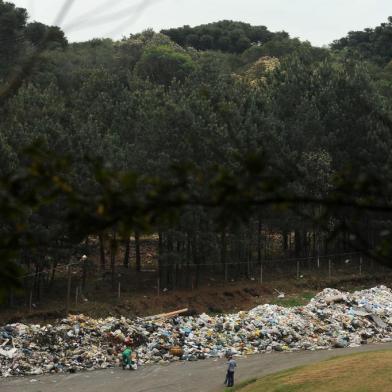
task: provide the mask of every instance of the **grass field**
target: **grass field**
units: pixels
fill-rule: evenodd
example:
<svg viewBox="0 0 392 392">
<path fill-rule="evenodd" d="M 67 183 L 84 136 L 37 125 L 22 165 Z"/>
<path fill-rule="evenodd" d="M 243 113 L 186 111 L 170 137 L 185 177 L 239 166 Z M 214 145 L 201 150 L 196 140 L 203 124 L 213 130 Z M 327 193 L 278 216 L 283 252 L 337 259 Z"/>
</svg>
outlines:
<svg viewBox="0 0 392 392">
<path fill-rule="evenodd" d="M 381 351 L 377 352 L 358 354 L 337 358 L 315 364 L 278 373 L 268 376 L 258 380 L 254 380 L 235 388 L 236 391 L 245 392 L 392 392 L 392 351 Z"/>
</svg>

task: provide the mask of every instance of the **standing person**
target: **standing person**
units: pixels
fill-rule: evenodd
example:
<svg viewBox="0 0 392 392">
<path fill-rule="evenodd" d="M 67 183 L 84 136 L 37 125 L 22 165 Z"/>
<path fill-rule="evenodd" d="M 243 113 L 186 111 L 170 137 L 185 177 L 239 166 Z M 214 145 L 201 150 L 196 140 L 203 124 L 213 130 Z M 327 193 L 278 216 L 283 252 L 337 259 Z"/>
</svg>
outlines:
<svg viewBox="0 0 392 392">
<path fill-rule="evenodd" d="M 226 380 L 228 388 L 229 387 L 233 387 L 234 385 L 234 375 L 235 369 L 237 366 L 236 361 L 234 360 L 232 355 L 230 355 L 228 359 L 227 366 L 228 364 Z"/>
</svg>

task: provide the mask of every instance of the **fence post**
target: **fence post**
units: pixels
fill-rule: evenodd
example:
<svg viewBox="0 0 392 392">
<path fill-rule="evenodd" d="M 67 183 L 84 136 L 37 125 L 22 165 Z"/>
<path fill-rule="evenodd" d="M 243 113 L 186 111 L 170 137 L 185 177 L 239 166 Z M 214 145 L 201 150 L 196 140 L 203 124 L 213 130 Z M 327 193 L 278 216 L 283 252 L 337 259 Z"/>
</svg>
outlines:
<svg viewBox="0 0 392 392">
<path fill-rule="evenodd" d="M 32 310 L 32 306 L 33 292 L 34 291 L 30 290 L 29 301 L 29 311 L 31 314 Z"/>
<path fill-rule="evenodd" d="M 317 260 L 317 267 L 319 270 L 320 266 L 320 258 L 318 255 Z"/>
<path fill-rule="evenodd" d="M 329 262 L 329 280 L 331 280 L 332 270 L 332 263 L 330 258 L 328 262 Z"/>
<path fill-rule="evenodd" d="M 300 263 L 301 262 L 297 261 L 297 279 L 299 279 L 300 275 Z"/>
<path fill-rule="evenodd" d="M 14 293 L 12 287 L 9 292 L 9 306 L 12 308 L 14 305 Z"/>
<path fill-rule="evenodd" d="M 228 279 L 228 265 L 229 264 L 225 263 L 225 280 L 227 283 Z"/>
<path fill-rule="evenodd" d="M 361 277 L 362 275 L 362 264 L 363 262 L 362 255 L 360 256 L 359 265 L 359 273 Z"/>
<path fill-rule="evenodd" d="M 70 263 L 67 267 L 67 289 L 66 308 L 66 316 L 68 316 L 70 307 L 70 303 L 71 287 L 71 267 Z"/>
<path fill-rule="evenodd" d="M 263 265 L 261 262 L 260 267 L 260 285 L 264 284 L 263 283 Z"/>
<path fill-rule="evenodd" d="M 79 287 L 76 287 L 75 296 L 75 305 L 79 304 L 78 303 L 79 289 Z"/>
<path fill-rule="evenodd" d="M 121 297 L 121 281 L 119 281 L 118 284 L 118 299 L 122 298 Z"/>
<path fill-rule="evenodd" d="M 87 270 L 87 256 L 85 255 L 83 255 L 80 260 L 82 264 L 82 289 L 84 293 L 85 291 L 86 282 Z"/>
<path fill-rule="evenodd" d="M 160 279 L 158 276 L 157 281 L 157 295 L 159 298 L 160 294 Z"/>
</svg>

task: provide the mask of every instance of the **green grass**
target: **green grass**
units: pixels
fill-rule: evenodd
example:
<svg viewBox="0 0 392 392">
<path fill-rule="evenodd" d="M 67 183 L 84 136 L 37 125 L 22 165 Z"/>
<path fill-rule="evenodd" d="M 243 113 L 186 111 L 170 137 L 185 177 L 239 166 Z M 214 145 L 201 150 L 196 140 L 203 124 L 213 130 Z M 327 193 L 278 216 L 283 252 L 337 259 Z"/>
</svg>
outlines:
<svg viewBox="0 0 392 392">
<path fill-rule="evenodd" d="M 289 295 L 284 298 L 280 299 L 277 299 L 271 302 L 271 304 L 275 304 L 284 307 L 288 307 L 303 306 L 307 304 L 314 297 L 315 293 L 316 292 L 306 292 L 296 295 Z"/>
<path fill-rule="evenodd" d="M 226 391 L 255 392 L 392 392 L 392 351 L 379 351 L 381 352 L 364 353 L 335 358 L 318 363 L 277 373 L 257 380 L 251 380 L 245 383 L 239 385 L 233 389 L 226 388 Z"/>
</svg>

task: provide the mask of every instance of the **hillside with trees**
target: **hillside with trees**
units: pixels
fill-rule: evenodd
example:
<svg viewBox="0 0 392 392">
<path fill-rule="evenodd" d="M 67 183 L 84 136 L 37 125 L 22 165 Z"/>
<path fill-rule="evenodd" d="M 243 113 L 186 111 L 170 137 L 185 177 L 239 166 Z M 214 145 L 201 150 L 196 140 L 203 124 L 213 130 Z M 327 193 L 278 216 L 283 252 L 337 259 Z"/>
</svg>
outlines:
<svg viewBox="0 0 392 392">
<path fill-rule="evenodd" d="M 282 32 L 273 33 L 263 26 L 252 26 L 241 22 L 223 21 L 191 28 L 187 26 L 156 32 L 149 30 L 119 40 L 95 39 L 87 42 L 69 43 L 61 29 L 29 21 L 27 11 L 0 0 L 0 79 L 6 88 L 16 71 L 23 69 L 23 76 L 6 94 L 0 87 L 0 164 L 1 185 L 0 206 L 4 217 L 0 223 L 4 264 L 2 285 L 6 293 L 11 285 L 28 286 L 38 298 L 44 288 L 50 292 L 55 270 L 86 253 L 100 255 L 95 268 L 110 271 L 113 290 L 118 263 L 137 272 L 141 271 L 140 240 L 141 235 L 156 236 L 156 250 L 161 287 L 188 287 L 201 284 L 202 273 L 222 278 L 229 264 L 232 276 L 251 275 L 250 267 L 272 258 L 294 259 L 378 248 L 388 257 L 390 217 L 365 206 L 381 202 L 389 213 L 389 186 L 391 182 L 392 114 L 391 21 L 373 29 L 350 33 L 327 48 L 318 48 Z M 16 266 L 22 274 L 33 274 L 33 280 L 15 281 Z M 31 65 L 29 55 L 38 47 L 39 51 Z M 130 244 L 136 247 L 134 259 L 130 257 Z M 352 209 L 353 205 L 362 207 L 360 214 Z M 312 200 L 328 201 L 317 206 Z"/>
<path fill-rule="evenodd" d="M 352 55 L 358 54 L 362 58 L 384 66 L 389 63 L 392 59 L 391 39 L 392 35 L 392 17 L 389 17 L 387 22 L 380 25 L 374 28 L 367 28 L 362 31 L 350 31 L 347 36 L 333 42 L 332 48 L 341 51 L 343 50 L 350 51 Z"/>
<path fill-rule="evenodd" d="M 178 44 L 184 47 L 192 47 L 198 50 L 218 50 L 224 52 L 235 53 L 239 54 L 250 48 L 251 46 L 264 44 L 270 41 L 274 38 L 278 37 L 282 39 L 290 37 L 287 33 L 283 32 L 279 33 L 272 33 L 264 26 L 251 26 L 250 24 L 225 20 L 218 22 L 194 27 L 184 26 L 181 28 L 162 30 L 161 33 L 165 35 Z"/>
</svg>

